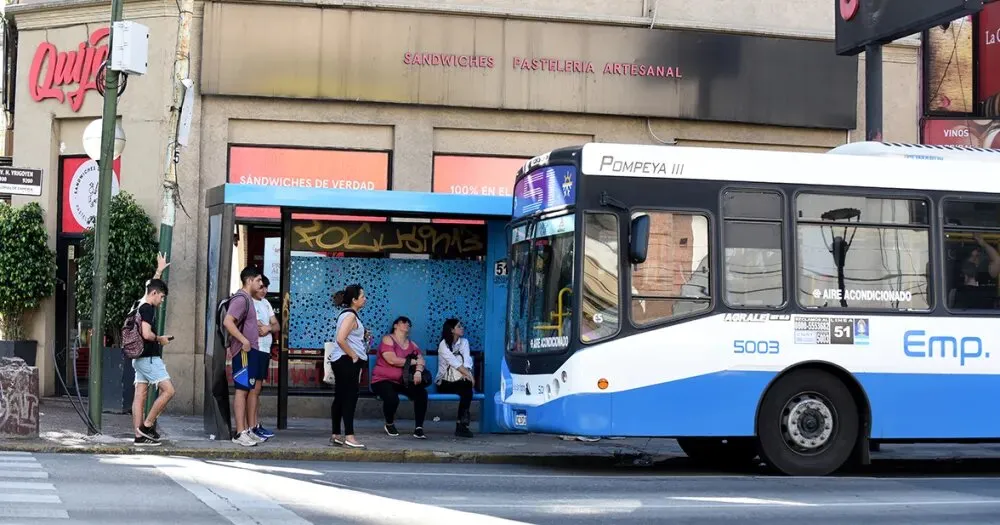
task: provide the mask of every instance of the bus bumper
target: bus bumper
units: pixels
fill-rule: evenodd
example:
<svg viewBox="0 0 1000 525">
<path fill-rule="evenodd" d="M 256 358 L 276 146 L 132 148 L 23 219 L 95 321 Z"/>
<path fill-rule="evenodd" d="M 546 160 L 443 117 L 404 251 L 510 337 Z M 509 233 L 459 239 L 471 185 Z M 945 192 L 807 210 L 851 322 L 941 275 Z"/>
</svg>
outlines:
<svg viewBox="0 0 1000 525">
<path fill-rule="evenodd" d="M 494 395 L 496 425 L 505 432 L 529 432 L 545 434 L 560 434 L 590 437 L 602 437 L 611 435 L 611 397 L 607 395 L 579 395 L 556 399 L 536 406 L 502 402 L 501 392 Z"/>
</svg>

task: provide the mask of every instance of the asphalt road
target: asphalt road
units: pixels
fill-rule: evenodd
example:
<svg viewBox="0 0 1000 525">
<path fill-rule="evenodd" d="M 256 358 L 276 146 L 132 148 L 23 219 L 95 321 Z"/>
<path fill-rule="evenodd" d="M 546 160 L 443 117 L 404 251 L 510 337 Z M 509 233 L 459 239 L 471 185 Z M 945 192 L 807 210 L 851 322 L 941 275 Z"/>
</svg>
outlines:
<svg viewBox="0 0 1000 525">
<path fill-rule="evenodd" d="M 515 466 L 199 460 L 178 457 L 0 454 L 0 523 L 62 524 L 71 523 L 115 524 L 154 523 L 214 524 L 429 523 L 487 524 L 492 523 L 701 523 L 767 523 L 812 524 L 865 522 L 884 524 L 996 523 L 1000 510 L 1000 473 L 979 476 L 794 478 L 635 469 L 600 472 Z"/>
</svg>

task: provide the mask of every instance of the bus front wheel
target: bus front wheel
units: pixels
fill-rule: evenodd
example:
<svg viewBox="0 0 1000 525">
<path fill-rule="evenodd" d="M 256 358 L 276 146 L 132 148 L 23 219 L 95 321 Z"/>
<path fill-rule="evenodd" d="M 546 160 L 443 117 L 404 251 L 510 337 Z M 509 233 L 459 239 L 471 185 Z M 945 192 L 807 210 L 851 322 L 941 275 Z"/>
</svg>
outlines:
<svg viewBox="0 0 1000 525">
<path fill-rule="evenodd" d="M 695 462 L 705 465 L 722 468 L 746 465 L 758 455 L 757 446 L 752 438 L 677 438 L 678 444 L 685 454 Z"/>
<path fill-rule="evenodd" d="M 764 396 L 758 415 L 757 426 L 762 460 L 786 475 L 803 476 L 825 476 L 841 468 L 849 458 L 856 444 L 860 425 L 857 405 L 848 388 L 835 376 L 819 370 L 803 370 L 790 373 L 777 381 Z"/>
</svg>

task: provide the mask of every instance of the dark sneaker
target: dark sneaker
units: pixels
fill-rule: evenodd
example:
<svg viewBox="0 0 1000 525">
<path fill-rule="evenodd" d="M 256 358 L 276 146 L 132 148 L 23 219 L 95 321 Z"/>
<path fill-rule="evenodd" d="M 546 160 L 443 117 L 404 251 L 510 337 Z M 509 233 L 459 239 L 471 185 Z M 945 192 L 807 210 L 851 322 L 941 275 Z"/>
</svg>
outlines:
<svg viewBox="0 0 1000 525">
<path fill-rule="evenodd" d="M 161 446 L 161 443 L 143 435 L 144 436 L 138 436 L 134 438 L 134 445 L 140 447 L 152 447 Z"/>
<path fill-rule="evenodd" d="M 159 441 L 161 440 L 161 437 L 157 429 L 157 425 L 154 421 L 154 425 L 150 428 L 150 435 L 154 440 Z"/>
<path fill-rule="evenodd" d="M 456 426 L 455 435 L 458 437 L 468 438 L 472 438 L 473 434 L 469 428 L 464 425 L 458 424 Z"/>
<path fill-rule="evenodd" d="M 265 428 L 260 425 L 258 425 L 254 430 L 255 433 L 262 438 L 269 439 L 275 436 L 273 432 Z"/>
<path fill-rule="evenodd" d="M 418 439 L 426 439 L 426 436 L 422 427 L 417 427 L 414 431 L 413 436 Z"/>
<path fill-rule="evenodd" d="M 399 436 L 399 434 L 394 424 L 386 424 L 384 427 L 385 432 L 390 436 L 394 437 Z"/>
<path fill-rule="evenodd" d="M 148 427 L 141 425 L 137 428 L 137 432 L 143 437 L 147 438 L 148 440 L 158 442 L 159 440 L 159 435 L 155 432 L 154 428 Z"/>
</svg>

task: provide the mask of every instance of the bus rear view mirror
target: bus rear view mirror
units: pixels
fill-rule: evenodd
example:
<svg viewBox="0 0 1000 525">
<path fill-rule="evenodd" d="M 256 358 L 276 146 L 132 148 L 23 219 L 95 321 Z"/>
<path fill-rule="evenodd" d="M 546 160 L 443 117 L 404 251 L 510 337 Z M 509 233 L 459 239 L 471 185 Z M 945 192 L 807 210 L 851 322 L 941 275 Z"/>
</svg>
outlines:
<svg viewBox="0 0 1000 525">
<path fill-rule="evenodd" d="M 647 260 L 650 229 L 650 217 L 646 214 L 641 214 L 633 217 L 631 221 L 630 228 L 629 257 L 631 264 L 642 264 Z"/>
</svg>

